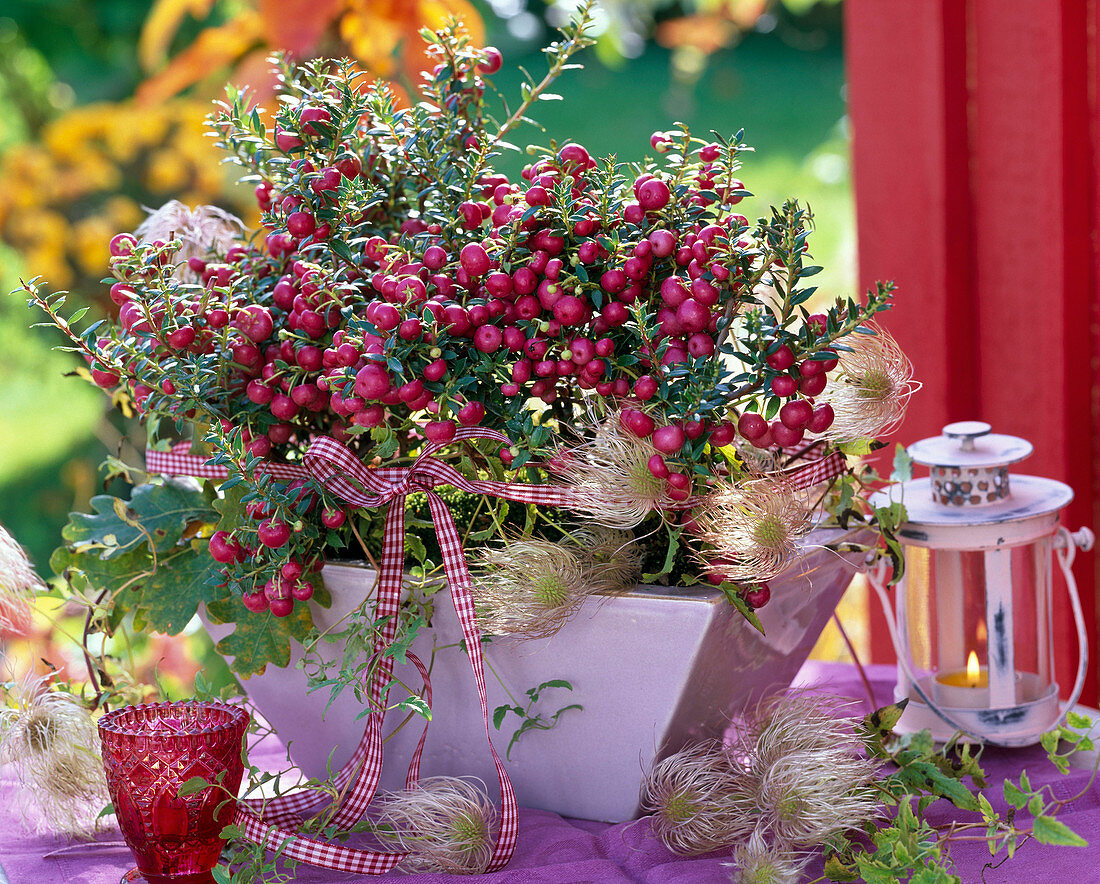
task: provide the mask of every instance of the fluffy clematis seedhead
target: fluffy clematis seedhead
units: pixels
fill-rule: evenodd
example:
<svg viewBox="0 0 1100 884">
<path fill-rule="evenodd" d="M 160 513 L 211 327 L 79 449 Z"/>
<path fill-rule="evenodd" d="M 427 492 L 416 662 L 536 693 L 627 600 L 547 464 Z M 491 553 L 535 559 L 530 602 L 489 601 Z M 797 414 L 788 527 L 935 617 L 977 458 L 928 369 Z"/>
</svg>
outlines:
<svg viewBox="0 0 1100 884">
<path fill-rule="evenodd" d="M 922 385 L 913 380 L 913 365 L 891 336 L 876 323 L 866 323 L 874 334 L 854 334 L 844 340 L 851 349 L 838 352 L 838 365 L 819 401 L 828 403 L 832 407 L 835 417 L 825 436 L 839 442 L 846 442 L 864 438 L 875 438 L 894 430 L 904 417 L 909 399 Z"/>
<path fill-rule="evenodd" d="M 544 638 L 554 634 L 568 621 L 591 591 L 581 555 L 562 544 L 538 539 L 511 540 L 482 550 L 477 557 L 471 588 L 480 626 L 485 633 L 530 638 Z"/>
<path fill-rule="evenodd" d="M 23 549 L 4 528 L 0 525 L 0 629 L 15 632 L 24 632 L 30 620 L 30 609 L 29 602 L 35 591 L 42 586 L 42 582 L 32 567 Z"/>
<path fill-rule="evenodd" d="M 691 746 L 656 763 L 645 778 L 642 789 L 642 807 L 651 814 L 650 822 L 654 833 L 670 851 L 681 855 L 696 855 L 728 847 L 752 832 L 755 821 L 742 813 L 740 808 L 746 800 L 743 770 L 719 742 Z"/>
<path fill-rule="evenodd" d="M 100 811 L 110 801 L 104 775 L 97 729 L 88 709 L 75 697 L 51 688 L 46 678 L 26 677 L 6 690 L 7 707 L 0 710 L 0 759 L 11 766 L 22 787 L 20 791 L 26 817 L 38 830 L 86 837 L 91 835 Z"/>
<path fill-rule="evenodd" d="M 492 858 L 496 812 L 482 785 L 451 777 L 424 778 L 412 789 L 384 795 L 375 831 L 384 839 L 393 841 L 401 851 L 410 854 L 402 863 L 403 870 L 452 874 L 483 874 Z"/>
<path fill-rule="evenodd" d="M 790 849 L 772 842 L 758 829 L 747 841 L 736 846 L 733 851 L 734 862 L 726 865 L 732 869 L 731 884 L 799 884 L 803 879 L 802 874 L 812 857 L 812 853 Z"/>
<path fill-rule="evenodd" d="M 627 529 L 637 526 L 652 513 L 674 505 L 665 480 L 654 475 L 649 466 L 650 459 L 659 452 L 648 440 L 626 432 L 620 428 L 618 415 L 614 414 L 597 427 L 591 439 L 560 453 L 556 459 L 555 472 L 572 492 L 570 508 L 593 522 L 612 528 Z"/>
<path fill-rule="evenodd" d="M 760 477 L 722 485 L 708 496 L 702 509 L 695 517 L 699 538 L 713 548 L 707 555 L 706 566 L 727 579 L 739 582 L 766 581 L 778 575 L 793 563 L 798 553 L 798 542 L 812 526 L 810 505 L 805 493 L 781 477 Z M 721 563 L 711 566 L 711 558 Z"/>
<path fill-rule="evenodd" d="M 175 274 L 180 280 L 190 282 L 198 280 L 198 275 L 188 267 L 187 262 L 191 257 L 205 259 L 211 254 L 224 255 L 237 241 L 244 230 L 244 224 L 239 218 L 215 206 L 201 205 L 192 209 L 177 200 L 173 200 L 151 212 L 135 232 L 141 242 L 148 242 L 177 240 L 182 246 L 174 258 L 178 263 Z"/>
</svg>

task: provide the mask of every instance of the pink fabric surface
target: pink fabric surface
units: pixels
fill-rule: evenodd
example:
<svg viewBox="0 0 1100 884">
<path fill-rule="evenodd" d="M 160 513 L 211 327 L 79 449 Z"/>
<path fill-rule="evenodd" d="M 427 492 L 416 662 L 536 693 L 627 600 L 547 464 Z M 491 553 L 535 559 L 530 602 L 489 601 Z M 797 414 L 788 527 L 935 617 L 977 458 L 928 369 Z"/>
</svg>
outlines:
<svg viewBox="0 0 1100 884">
<path fill-rule="evenodd" d="M 704 884 L 729 881 L 728 854 L 717 853 L 690 859 L 671 854 L 651 836 L 647 821 L 614 825 L 566 819 L 549 812 L 527 809 L 520 811 L 519 837 L 514 858 L 507 869 L 478 878 L 492 884 L 619 884 Z M 14 801 L 16 786 L 9 773 L 0 769 L 0 858 L 11 884 L 115 884 L 133 864 L 126 848 L 105 843 L 121 840 L 117 828 L 109 827 L 96 842 L 81 845 L 54 858 L 44 859 L 46 853 L 71 845 L 66 839 L 28 833 Z M 962 881 L 995 884 L 1100 880 L 1100 787 L 1094 786 L 1064 809 L 1060 818 L 1094 845 L 1087 848 L 1057 848 L 1031 842 L 1023 846 L 1012 860 L 996 869 L 985 868 L 990 856 L 983 842 L 956 845 L 953 852 Z M 1089 782 L 1089 772 L 1075 771 L 1063 778 L 1046 760 L 1041 748 L 986 751 L 985 762 L 990 784 L 985 793 L 995 808 L 1004 809 L 1000 781 L 1026 768 L 1034 787 L 1050 783 L 1057 798 L 1075 796 Z M 808 662 L 796 682 L 860 701 L 863 710 L 869 707 L 854 666 Z M 303 884 L 347 884 L 379 879 L 299 867 L 296 880 Z M 893 669 L 869 667 L 878 706 L 891 702 Z M 391 872 L 380 880 L 402 879 L 413 884 L 440 884 L 455 878 L 436 874 L 406 875 Z M 932 822 L 945 822 L 960 815 L 942 800 L 927 811 Z M 277 748 L 257 752 L 253 760 L 262 764 L 265 756 L 278 766 Z M 809 867 L 807 881 L 821 874 L 821 861 Z"/>
</svg>

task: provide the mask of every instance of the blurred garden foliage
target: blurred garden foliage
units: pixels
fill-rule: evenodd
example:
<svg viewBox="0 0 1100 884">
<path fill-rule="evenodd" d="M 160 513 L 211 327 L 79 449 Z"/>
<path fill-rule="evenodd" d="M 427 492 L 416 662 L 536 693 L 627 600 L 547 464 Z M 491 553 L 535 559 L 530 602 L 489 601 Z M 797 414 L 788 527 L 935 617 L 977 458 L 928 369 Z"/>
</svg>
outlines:
<svg viewBox="0 0 1100 884">
<path fill-rule="evenodd" d="M 372 77 L 388 78 L 407 97 L 425 63 L 418 32 L 451 16 L 463 17 L 477 42 L 498 45 L 506 58 L 496 85 L 507 95 L 518 95 L 521 64 L 538 77 L 543 67 L 539 49 L 576 5 L 572 0 L 8 0 L 0 6 L 0 259 L 0 285 L 10 292 L 21 277 L 43 276 L 47 285 L 100 312 L 113 309 L 103 284 L 111 235 L 137 226 L 145 212 L 174 198 L 189 204 L 216 203 L 254 224 L 258 216 L 250 189 L 239 186 L 204 131 L 203 118 L 228 81 L 251 86 L 262 100 L 272 93 L 268 55 L 278 48 L 299 56 L 349 56 Z M 847 169 L 839 0 L 603 0 L 594 55 L 559 85 L 565 101 L 545 103 L 538 114 L 548 138 L 579 141 L 593 153 L 637 159 L 649 152 L 649 134 L 683 120 L 696 132 L 746 130 L 746 140 L 762 153 L 747 157 L 743 178 L 758 197 L 747 214 L 795 193 L 807 198 L 820 223 L 814 243 L 822 288 L 832 296 L 854 291 L 854 220 Z M 118 446 L 120 415 L 110 414 L 100 390 L 64 374 L 78 368 L 47 331 L 27 329 L 34 316 L 16 296 L 0 300 L 0 519 L 26 547 L 43 575 L 67 514 L 101 490 L 97 464 Z M 513 176 L 525 159 L 511 156 L 501 163 Z"/>
</svg>

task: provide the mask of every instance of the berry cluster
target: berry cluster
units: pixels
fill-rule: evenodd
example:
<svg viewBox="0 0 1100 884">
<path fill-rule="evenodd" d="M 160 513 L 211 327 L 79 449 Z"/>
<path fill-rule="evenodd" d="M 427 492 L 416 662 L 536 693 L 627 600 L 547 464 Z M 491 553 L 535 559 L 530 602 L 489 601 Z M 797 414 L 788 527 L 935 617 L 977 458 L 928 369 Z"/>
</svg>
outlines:
<svg viewBox="0 0 1100 884">
<path fill-rule="evenodd" d="M 512 468 L 547 462 L 569 441 L 582 415 L 611 416 L 624 431 L 653 445 L 648 467 L 674 502 L 687 501 L 737 462 L 721 452 L 734 444 L 789 448 L 824 438 L 834 418 L 829 404 L 815 401 L 825 389 L 844 337 L 888 303 L 882 290 L 864 305 L 848 300 L 811 316 L 803 306 L 814 291 L 798 285 L 819 269 L 804 263 L 810 216 L 793 201 L 752 226 L 735 208 L 748 194 L 738 176 L 741 139 L 697 139 L 684 129 L 653 134 L 655 158 L 635 165 L 597 159 L 576 142 L 545 149 L 514 181 L 490 167 L 513 121 L 494 128 L 487 123 L 484 77 L 501 67 L 497 50 L 471 48 L 461 34 L 446 30 L 429 46 L 439 63 L 426 78 L 421 105 L 399 109 L 384 85 L 360 90 L 348 68 L 330 63 L 287 72 L 282 106 L 271 128 L 240 101 L 224 106 L 214 123 L 224 145 L 245 167 L 263 213 L 263 231 L 225 252 L 177 263 L 178 238 L 141 241 L 122 233 L 110 243 L 118 319 L 84 337 L 94 382 L 108 389 L 121 384 L 144 414 L 202 427 L 216 457 L 246 482 L 245 509 L 236 525 L 212 535 L 209 549 L 251 609 L 285 615 L 310 596 L 321 547 L 345 530 L 348 513 L 311 483 L 279 483 L 255 468 L 265 460 L 297 461 L 315 434 L 328 434 L 356 448 L 365 461 L 400 463 L 426 441 L 446 444 L 460 426 L 498 428 L 515 443 L 492 454 Z"/>
</svg>

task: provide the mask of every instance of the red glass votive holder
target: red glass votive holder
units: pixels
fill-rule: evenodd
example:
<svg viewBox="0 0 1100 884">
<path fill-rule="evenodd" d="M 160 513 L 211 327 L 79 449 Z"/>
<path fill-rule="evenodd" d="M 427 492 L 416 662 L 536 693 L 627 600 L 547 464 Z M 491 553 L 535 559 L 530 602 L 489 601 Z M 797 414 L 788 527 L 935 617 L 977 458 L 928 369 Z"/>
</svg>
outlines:
<svg viewBox="0 0 1100 884">
<path fill-rule="evenodd" d="M 236 797 L 243 775 L 243 740 L 251 717 L 242 708 L 214 702 L 166 703 L 130 706 L 105 714 L 98 723 L 107 782 L 121 831 L 135 858 L 138 870 L 150 884 L 213 884 L 212 871 L 225 844 L 219 833 L 233 818 Z M 179 787 L 196 776 L 221 786 L 209 786 L 191 794 L 178 795 Z"/>
</svg>

